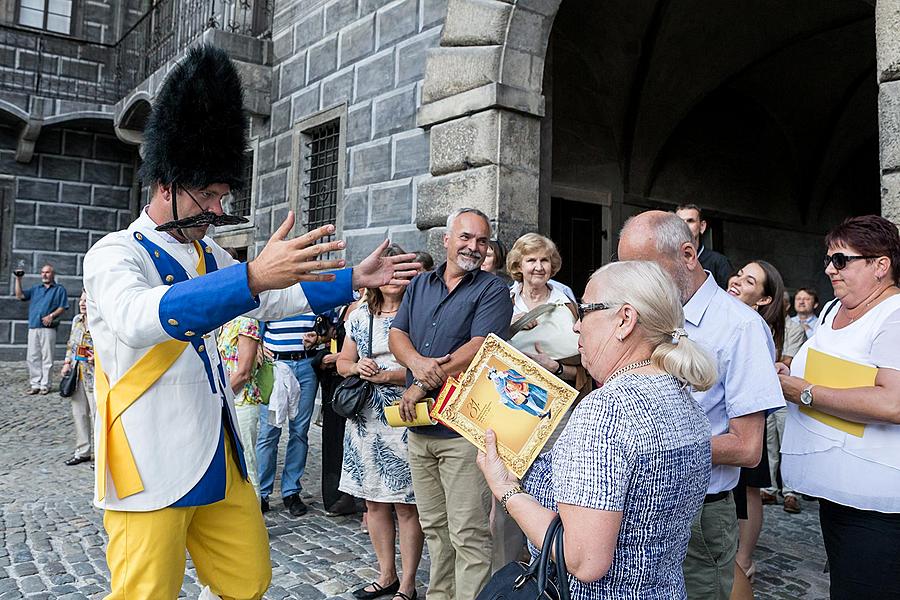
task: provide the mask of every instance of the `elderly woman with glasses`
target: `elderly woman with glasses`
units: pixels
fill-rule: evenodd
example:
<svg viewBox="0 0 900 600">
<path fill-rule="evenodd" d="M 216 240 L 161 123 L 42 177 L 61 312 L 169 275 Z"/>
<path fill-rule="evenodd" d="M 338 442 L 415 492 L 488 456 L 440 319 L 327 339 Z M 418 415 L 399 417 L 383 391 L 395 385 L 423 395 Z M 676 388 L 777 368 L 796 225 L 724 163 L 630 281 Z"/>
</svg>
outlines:
<svg viewBox="0 0 900 600">
<path fill-rule="evenodd" d="M 900 598 L 900 400 L 900 238 L 896 225 L 879 216 L 869 215 L 846 220 L 826 236 L 825 272 L 831 281 L 836 299 L 823 308 L 818 327 L 788 367 L 779 365 L 783 393 L 789 402 L 782 448 L 782 477 L 792 489 L 820 498 L 820 521 L 830 569 L 831 598 Z M 827 368 L 831 381 L 814 384 L 806 379 L 808 367 L 829 360 L 829 356 L 846 362 L 831 362 Z M 860 363 L 875 377 L 866 383 L 850 377 Z"/>
<path fill-rule="evenodd" d="M 687 598 L 681 565 L 687 551 L 692 519 L 703 503 L 711 471 L 710 425 L 700 405 L 691 397 L 690 388 L 706 390 L 716 381 L 716 365 L 686 334 L 680 295 L 671 279 L 653 262 L 632 261 L 608 264 L 595 273 L 588 283 L 576 328 L 582 364 L 602 386 L 585 397 L 574 411 L 563 434 L 550 451 L 539 457 L 520 485 L 496 454 L 496 436 L 489 430 L 486 436 L 486 451 L 477 460 L 494 495 L 527 535 L 534 555 L 548 527 L 558 512 L 564 528 L 565 560 L 572 600 L 616 598 Z"/>
</svg>

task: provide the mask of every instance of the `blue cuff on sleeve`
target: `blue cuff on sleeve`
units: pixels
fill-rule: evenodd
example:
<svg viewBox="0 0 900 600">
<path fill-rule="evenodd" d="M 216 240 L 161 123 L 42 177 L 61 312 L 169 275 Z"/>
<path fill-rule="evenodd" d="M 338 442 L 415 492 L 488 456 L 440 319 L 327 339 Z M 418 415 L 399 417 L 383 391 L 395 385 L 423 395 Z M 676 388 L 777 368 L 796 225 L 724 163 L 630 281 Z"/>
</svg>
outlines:
<svg viewBox="0 0 900 600">
<path fill-rule="evenodd" d="M 335 281 L 329 282 L 302 282 L 301 286 L 313 313 L 319 314 L 336 307 L 353 302 L 352 275 L 352 268 L 331 271 L 336 277 Z"/>
<path fill-rule="evenodd" d="M 251 295 L 247 278 L 247 263 L 239 263 L 203 276 L 173 284 L 163 296 L 159 305 L 159 318 L 164 329 L 171 337 L 184 341 L 189 341 L 196 335 L 203 335 L 226 323 L 235 317 L 259 307 L 259 301 Z"/>
</svg>

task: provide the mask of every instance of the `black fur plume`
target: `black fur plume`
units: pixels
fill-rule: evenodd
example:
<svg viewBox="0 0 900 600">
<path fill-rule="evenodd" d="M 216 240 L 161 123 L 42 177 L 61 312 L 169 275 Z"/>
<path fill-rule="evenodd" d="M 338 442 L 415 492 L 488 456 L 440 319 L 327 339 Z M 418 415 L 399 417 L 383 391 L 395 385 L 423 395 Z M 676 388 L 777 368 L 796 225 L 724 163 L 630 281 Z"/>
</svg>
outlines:
<svg viewBox="0 0 900 600">
<path fill-rule="evenodd" d="M 190 48 L 186 57 L 168 75 L 155 101 L 144 132 L 143 163 L 140 169 L 140 177 L 144 184 L 177 182 L 180 187 L 201 188 L 214 183 L 227 183 L 234 189 L 242 189 L 247 140 L 246 133 L 247 120 L 243 107 L 243 93 L 240 79 L 235 67 L 225 51 L 210 45 Z"/>
</svg>

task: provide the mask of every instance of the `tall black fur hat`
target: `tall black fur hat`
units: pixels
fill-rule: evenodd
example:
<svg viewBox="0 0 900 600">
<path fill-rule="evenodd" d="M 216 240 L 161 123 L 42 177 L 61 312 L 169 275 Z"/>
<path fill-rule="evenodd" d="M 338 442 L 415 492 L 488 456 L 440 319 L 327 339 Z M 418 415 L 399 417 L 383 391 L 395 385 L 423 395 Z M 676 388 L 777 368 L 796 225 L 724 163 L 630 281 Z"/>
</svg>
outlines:
<svg viewBox="0 0 900 600">
<path fill-rule="evenodd" d="M 140 169 L 141 180 L 146 184 L 158 182 L 168 185 L 175 181 L 180 187 L 201 188 L 214 183 L 227 183 L 233 190 L 242 189 L 247 141 L 246 131 L 247 121 L 243 106 L 243 93 L 240 78 L 232 61 L 223 49 L 208 45 L 190 48 L 187 55 L 168 75 L 155 101 L 144 132 L 143 163 Z"/>
</svg>

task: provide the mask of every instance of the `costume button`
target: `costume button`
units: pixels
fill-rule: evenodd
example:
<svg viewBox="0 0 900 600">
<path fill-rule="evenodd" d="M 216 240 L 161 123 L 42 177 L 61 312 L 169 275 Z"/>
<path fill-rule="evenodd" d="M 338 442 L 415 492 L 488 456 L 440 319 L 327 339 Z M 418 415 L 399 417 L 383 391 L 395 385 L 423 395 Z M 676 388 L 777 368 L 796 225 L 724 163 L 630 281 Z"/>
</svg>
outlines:
<svg viewBox="0 0 900 600">
<path fill-rule="evenodd" d="M 205 349 L 205 347 L 202 343 L 197 349 L 198 352 L 203 352 Z"/>
<path fill-rule="evenodd" d="M 172 326 L 176 326 L 179 324 L 177 320 L 175 319 L 168 319 L 168 324 Z"/>
<path fill-rule="evenodd" d="M 189 331 L 185 331 L 184 334 L 187 337 L 193 337 L 195 334 L 195 332 L 188 330 Z"/>
<path fill-rule="evenodd" d="M 136 233 L 135 235 L 136 239 L 141 240 L 143 240 L 143 237 L 141 233 Z"/>
<path fill-rule="evenodd" d="M 205 251 L 207 253 L 212 253 L 211 247 L 206 246 Z"/>
<path fill-rule="evenodd" d="M 160 255 L 159 251 L 154 250 L 154 256 L 159 259 Z"/>
<path fill-rule="evenodd" d="M 174 276 L 172 275 L 168 275 L 165 277 L 165 281 L 168 283 L 170 283 L 174 281 Z"/>
</svg>

